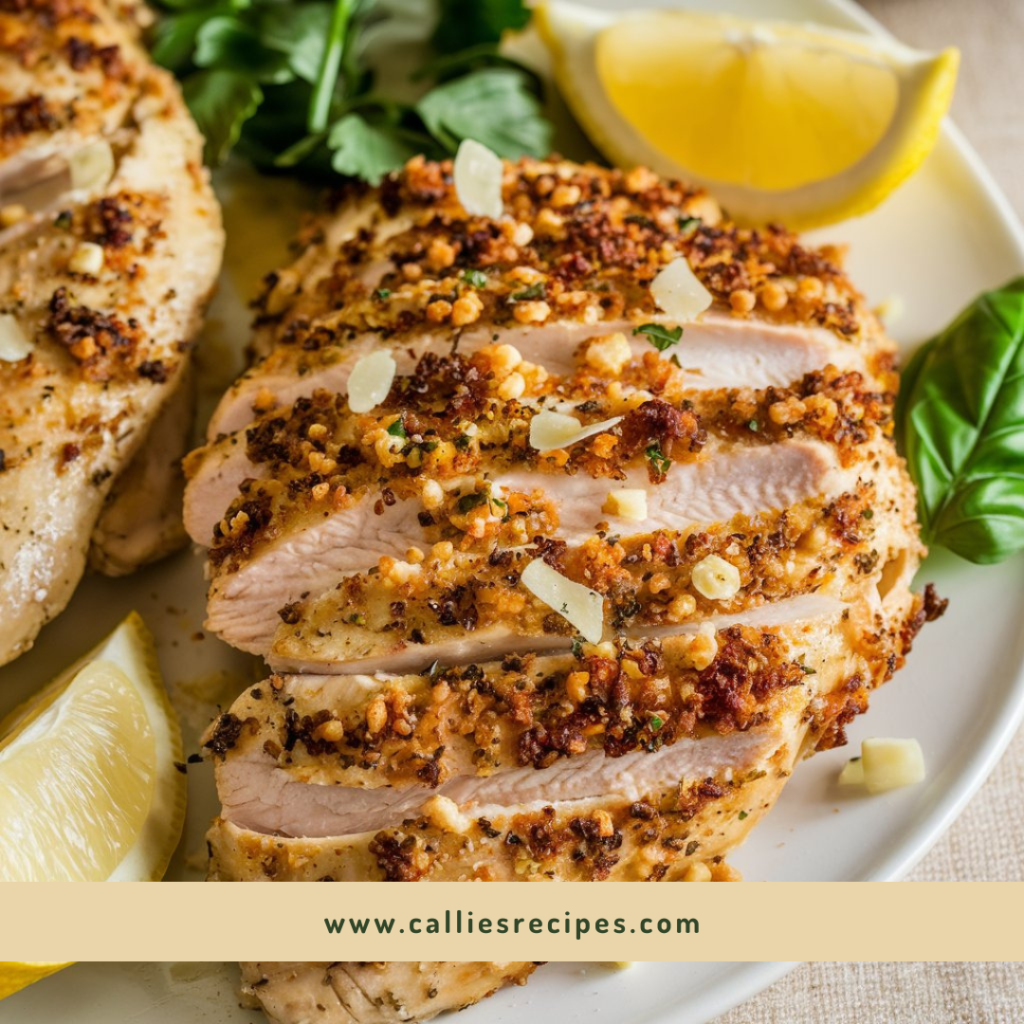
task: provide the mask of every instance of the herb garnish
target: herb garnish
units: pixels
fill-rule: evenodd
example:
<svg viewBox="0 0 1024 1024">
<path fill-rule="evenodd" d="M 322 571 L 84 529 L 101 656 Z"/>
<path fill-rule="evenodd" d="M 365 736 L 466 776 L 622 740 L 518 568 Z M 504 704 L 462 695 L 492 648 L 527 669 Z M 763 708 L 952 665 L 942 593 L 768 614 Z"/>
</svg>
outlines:
<svg viewBox="0 0 1024 1024">
<path fill-rule="evenodd" d="M 645 454 L 657 476 L 664 477 L 671 465 L 672 460 L 663 453 L 659 442 L 655 442 L 646 448 Z"/>
<path fill-rule="evenodd" d="M 510 301 L 514 302 L 521 301 L 539 300 L 546 298 L 546 290 L 544 282 L 537 282 L 510 296 Z"/>
<path fill-rule="evenodd" d="M 916 354 L 904 372 L 897 408 L 897 434 L 918 491 L 918 511 L 925 542 L 941 544 L 974 563 L 996 563 L 1024 549 L 1024 276 L 999 289 L 982 294 L 947 327 Z"/>
<path fill-rule="evenodd" d="M 473 137 L 504 157 L 543 156 L 551 149 L 552 128 L 540 109 L 540 81 L 534 72 L 497 52 L 503 31 L 525 27 L 531 15 L 523 0 L 442 0 L 414 14 L 390 0 L 157 0 L 164 11 L 150 35 L 154 58 L 181 78 L 185 98 L 206 140 L 206 162 L 221 164 L 234 149 L 264 170 L 288 168 L 305 177 L 323 181 L 339 174 L 375 183 L 418 152 L 435 159 L 453 154 L 463 138 Z M 410 102 L 407 82 L 378 82 L 376 62 L 398 38 L 407 46 L 417 33 L 429 59 L 412 76 L 422 93 Z"/>
<path fill-rule="evenodd" d="M 642 334 L 646 335 L 648 340 L 658 351 L 662 352 L 679 343 L 683 333 L 683 329 L 680 325 L 670 329 L 662 325 L 654 323 L 646 323 L 632 330 L 634 335 Z"/>
<path fill-rule="evenodd" d="M 488 282 L 487 275 L 480 271 L 473 269 L 468 269 L 463 273 L 462 278 L 464 282 L 475 289 L 480 289 L 485 288 Z"/>
</svg>

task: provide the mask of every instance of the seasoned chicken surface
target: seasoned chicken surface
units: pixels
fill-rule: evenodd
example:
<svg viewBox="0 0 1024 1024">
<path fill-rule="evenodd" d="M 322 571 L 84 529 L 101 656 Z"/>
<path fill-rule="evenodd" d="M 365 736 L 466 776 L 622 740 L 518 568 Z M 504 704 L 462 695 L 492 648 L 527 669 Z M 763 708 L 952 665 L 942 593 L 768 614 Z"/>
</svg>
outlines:
<svg viewBox="0 0 1024 1024">
<path fill-rule="evenodd" d="M 902 664 L 917 632 L 944 604 L 909 588 L 921 556 L 912 486 L 891 439 L 895 349 L 841 270 L 838 251 L 809 249 L 781 228 L 750 232 L 730 225 L 707 195 L 646 173 L 532 161 L 506 166 L 502 221 L 466 215 L 452 187 L 450 165 L 414 161 L 377 190 L 360 190 L 307 232 L 297 264 L 269 277 L 257 327 L 258 360 L 221 401 L 208 443 L 187 459 L 186 528 L 209 549 L 209 629 L 267 660 L 275 674 L 243 694 L 206 734 L 223 808 L 210 834 L 214 879 L 361 880 L 699 879 L 729 877 L 722 860 L 770 807 L 801 756 L 845 742 L 844 727 Z M 715 300 L 699 319 L 677 325 L 652 299 L 651 281 L 681 254 Z M 568 602 L 529 585 L 534 566 L 592 592 L 603 621 L 585 630 Z M 347 389 L 382 348 L 396 368 L 370 410 L 353 412 Z M 580 434 L 551 449 L 534 441 L 553 412 L 576 418 Z"/>
<path fill-rule="evenodd" d="M 33 0 L 0 10 L 0 218 L 0 333 L 0 616 L 0 664 L 27 650 L 42 625 L 65 607 L 82 573 L 93 533 L 112 487 L 128 466 L 183 380 L 202 311 L 218 274 L 223 240 L 219 212 L 201 163 L 201 139 L 170 76 L 151 65 L 136 39 L 136 28 L 96 0 L 67 5 L 57 0 Z M 99 560 L 123 569 L 168 543 L 166 527 L 158 538 L 124 549 L 138 510 L 117 500 L 97 535 Z M 144 465 L 122 481 L 124 495 L 138 488 Z"/>
<path fill-rule="evenodd" d="M 509 984 L 523 985 L 538 965 L 532 962 L 242 962 L 243 997 L 262 1008 L 272 1024 L 394 1024 L 411 1021 L 425 1021 L 445 1011 L 463 1009 Z"/>
</svg>

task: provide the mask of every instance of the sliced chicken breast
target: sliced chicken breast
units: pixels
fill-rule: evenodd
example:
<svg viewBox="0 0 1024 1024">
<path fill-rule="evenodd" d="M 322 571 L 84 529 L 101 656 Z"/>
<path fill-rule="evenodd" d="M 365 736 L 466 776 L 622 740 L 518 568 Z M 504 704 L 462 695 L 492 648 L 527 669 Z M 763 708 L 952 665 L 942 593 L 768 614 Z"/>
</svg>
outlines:
<svg viewBox="0 0 1024 1024">
<path fill-rule="evenodd" d="M 271 1024 L 391 1024 L 428 1020 L 442 1012 L 461 1009 L 491 995 L 506 984 L 523 985 L 539 964 L 528 962 L 242 962 L 242 995 L 250 1004 L 262 1008 Z"/>
<path fill-rule="evenodd" d="M 209 626 L 234 644 L 266 656 L 277 674 L 247 691 L 206 734 L 223 810 L 210 832 L 211 877 L 226 880 L 636 880 L 728 878 L 722 861 L 768 809 L 801 756 L 845 742 L 845 726 L 903 663 L 918 629 L 944 607 L 931 590 L 916 596 L 910 586 L 921 556 L 913 488 L 891 441 L 895 349 L 841 270 L 839 252 L 807 249 L 783 229 L 737 230 L 704 195 L 649 174 L 531 161 L 506 166 L 502 221 L 466 215 L 451 185 L 451 165 L 415 160 L 375 192 L 360 191 L 307 235 L 296 266 L 270 278 L 257 325 L 258 362 L 222 403 L 208 444 L 188 459 L 187 528 L 210 552 Z M 661 268 L 683 256 L 713 302 L 702 318 L 676 323 L 653 299 Z M 393 357 L 393 369 L 364 357 L 383 348 Z"/>
</svg>

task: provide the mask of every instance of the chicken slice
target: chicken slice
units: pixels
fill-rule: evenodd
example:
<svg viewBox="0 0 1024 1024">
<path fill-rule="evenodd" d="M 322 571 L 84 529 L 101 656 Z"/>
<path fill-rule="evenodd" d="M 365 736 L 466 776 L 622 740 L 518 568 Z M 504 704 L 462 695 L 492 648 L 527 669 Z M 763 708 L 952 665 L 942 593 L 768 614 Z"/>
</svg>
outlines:
<svg viewBox="0 0 1024 1024">
<path fill-rule="evenodd" d="M 114 19 L 100 3 L 82 3 L 72 13 L 45 1 L 0 13 L 0 89 L 9 98 L 60 79 L 32 110 L 75 92 L 52 117 L 18 114 L 4 133 L 9 160 L 44 151 L 53 155 L 118 123 L 109 140 L 113 177 L 67 193 L 59 216 L 30 213 L 0 248 L 0 310 L 7 330 L 27 340 L 31 349 L 23 359 L 0 361 L 0 649 L 0 664 L 28 649 L 41 626 L 65 607 L 84 569 L 90 538 L 113 483 L 129 463 L 184 376 L 190 346 L 219 269 L 223 240 L 218 209 L 201 164 L 201 140 L 169 75 L 150 64 L 136 42 L 133 29 Z M 44 54 L 39 79 L 26 79 L 25 52 Z"/>
<path fill-rule="evenodd" d="M 121 576 L 163 558 L 184 546 L 188 539 L 182 521 L 181 512 L 185 483 L 181 462 L 191 442 L 196 399 L 193 379 L 185 379 L 157 417 L 137 453 L 114 483 L 92 535 L 89 562 L 91 568 L 108 576 Z"/>
<path fill-rule="evenodd" d="M 217 783 L 225 809 L 210 833 L 214 877 L 225 879 L 519 879 L 553 874 L 564 879 L 683 878 L 695 862 L 712 863 L 740 841 L 759 816 L 768 810 L 799 756 L 843 742 L 843 725 L 867 706 L 869 692 L 902 664 L 916 632 L 935 608 L 910 592 L 906 572 L 884 595 L 775 629 L 758 650 L 755 630 L 720 632 L 715 657 L 701 673 L 679 668 L 677 659 L 637 658 L 631 672 L 592 653 L 577 667 L 589 677 L 583 684 L 567 675 L 525 671 L 518 687 L 509 671 L 496 687 L 484 666 L 462 678 L 452 673 L 406 698 L 399 697 L 408 679 L 380 679 L 386 723 L 371 734 L 374 697 L 351 683 L 284 681 L 282 689 L 300 708 L 284 715 L 284 732 L 276 736 L 271 714 L 221 723 L 209 739 L 222 748 Z M 618 734 L 579 742 L 594 725 Z M 465 706 L 444 707 L 458 686 Z M 635 726 L 622 732 L 621 707 Z M 328 712 L 324 693 L 342 697 Z M 593 683 L 600 667 L 608 688 Z M 436 745 L 454 737 L 455 750 Z M 385 776 L 373 781 L 374 763 Z M 546 842 L 551 856 L 537 857 Z M 441 707 L 433 707 L 442 682 Z M 363 752 L 350 749 L 362 737 Z M 550 838 L 537 841 L 535 827 Z"/>
<path fill-rule="evenodd" d="M 241 648 L 267 655 L 280 616 L 296 618 L 296 606 L 348 576 L 348 590 L 359 586 L 359 574 L 380 571 L 380 558 L 403 560 L 410 549 L 430 549 L 443 542 L 489 555 L 494 549 L 527 545 L 539 535 L 577 546 L 600 533 L 637 538 L 660 531 L 676 533 L 742 515 L 750 517 L 822 494 L 833 499 L 856 488 L 866 466 L 893 464 L 883 432 L 889 406 L 854 373 L 809 375 L 791 389 L 713 391 L 689 399 L 670 362 L 654 357 L 635 367 L 621 398 L 602 394 L 600 378 L 591 374 L 553 385 L 547 376 L 536 397 L 500 398 L 505 379 L 493 369 L 509 352 L 499 346 L 469 362 L 434 363 L 435 373 L 400 379 L 383 409 L 357 418 L 323 393 L 252 441 L 249 451 L 269 468 L 270 479 L 248 481 L 214 530 L 208 627 Z M 556 399 L 583 421 L 607 424 L 598 435 L 548 456 L 530 445 L 531 423 L 543 400 Z M 624 489 L 645 491 L 643 518 L 629 521 L 607 512 L 598 496 Z M 474 405 L 449 401 L 450 378 L 472 380 L 475 372 L 481 381 Z M 831 418 L 819 421 L 813 403 L 827 404 Z M 281 651 L 280 665 L 295 664 L 295 653 Z M 195 498 L 200 480 L 194 476 L 188 491 Z M 203 520 L 186 506 L 186 522 Z M 660 398 L 638 384 L 650 383 Z M 301 562 L 302 575 L 289 571 Z"/>
<path fill-rule="evenodd" d="M 228 391 L 210 422 L 210 439 L 242 429 L 260 412 L 311 395 L 316 388 L 343 393 L 353 360 L 385 343 L 408 370 L 424 354 L 470 353 L 499 332 L 531 361 L 567 366 L 575 347 L 590 334 L 623 330 L 638 346 L 631 329 L 646 322 L 663 320 L 646 286 L 658 266 L 643 259 L 650 248 L 683 254 L 727 310 L 732 291 L 756 291 L 780 275 L 798 286 L 791 302 L 774 290 L 755 319 L 735 319 L 715 311 L 686 329 L 677 354 L 682 365 L 713 386 L 742 383 L 755 387 L 783 385 L 830 362 L 846 368 L 869 358 L 872 371 L 887 372 L 883 355 L 893 352 L 838 266 L 835 252 L 808 250 L 782 229 L 750 234 L 723 223 L 717 205 L 701 190 L 622 172 L 528 160 L 509 168 L 504 187 L 510 217 L 500 222 L 464 215 L 445 165 L 415 161 L 368 200 L 363 192 L 305 230 L 302 254 L 294 265 L 270 276 L 258 323 L 256 350 L 267 354 Z M 564 181 L 561 194 L 552 191 L 556 176 Z"/>
<path fill-rule="evenodd" d="M 242 962 L 243 996 L 252 1004 L 261 1007 L 273 1024 L 390 1024 L 428 1020 L 442 1012 L 461 1009 L 479 1001 L 506 985 L 523 985 L 539 964 L 532 962 Z"/>
</svg>

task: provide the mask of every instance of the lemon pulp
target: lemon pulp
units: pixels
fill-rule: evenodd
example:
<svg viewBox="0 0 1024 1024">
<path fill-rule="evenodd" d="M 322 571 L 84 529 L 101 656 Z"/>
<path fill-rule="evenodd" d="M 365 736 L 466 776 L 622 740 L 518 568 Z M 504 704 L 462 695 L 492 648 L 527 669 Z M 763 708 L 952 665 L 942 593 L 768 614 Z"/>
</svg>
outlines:
<svg viewBox="0 0 1024 1024">
<path fill-rule="evenodd" d="M 890 65 L 816 44 L 817 36 L 728 19 L 705 19 L 673 11 L 634 17 L 600 32 L 595 44 L 597 72 L 613 105 L 650 143 L 672 161 L 707 179 L 770 190 L 786 190 L 830 178 L 850 168 L 878 145 L 893 120 L 899 99 L 899 79 Z M 836 118 L 836 98 L 842 96 L 842 118 Z"/>
<path fill-rule="evenodd" d="M 0 724 L 0 881 L 64 881 L 141 880 L 161 877 L 179 837 L 183 820 L 185 779 L 174 767 L 181 758 L 180 733 L 161 681 L 149 636 L 138 616 L 131 616 L 94 652 Z"/>
</svg>

